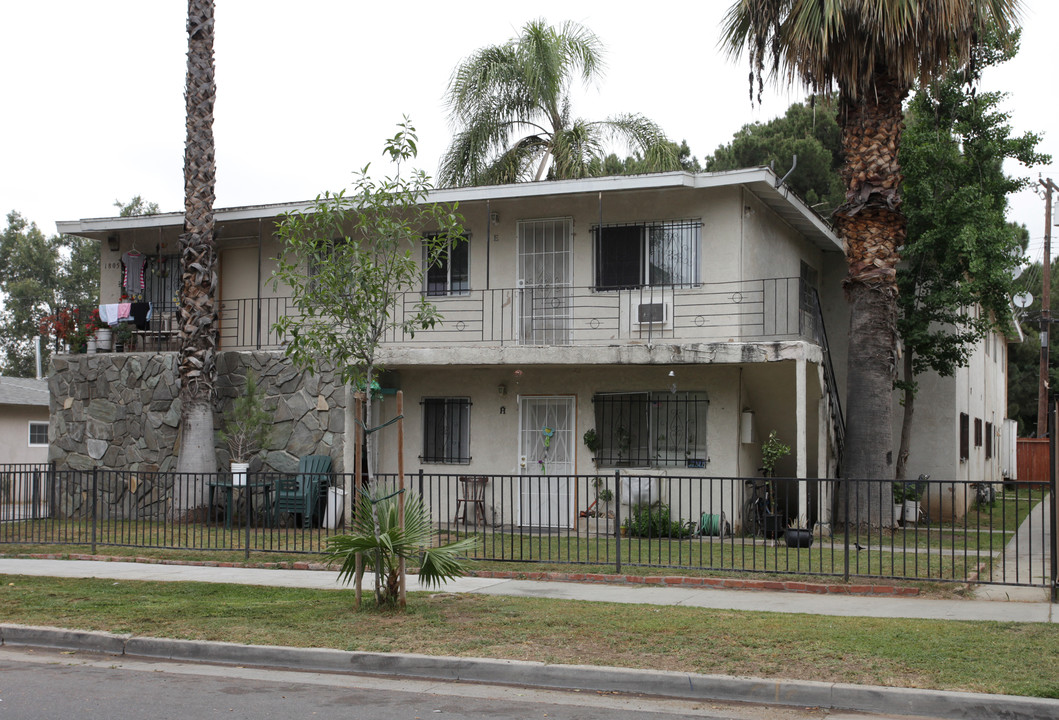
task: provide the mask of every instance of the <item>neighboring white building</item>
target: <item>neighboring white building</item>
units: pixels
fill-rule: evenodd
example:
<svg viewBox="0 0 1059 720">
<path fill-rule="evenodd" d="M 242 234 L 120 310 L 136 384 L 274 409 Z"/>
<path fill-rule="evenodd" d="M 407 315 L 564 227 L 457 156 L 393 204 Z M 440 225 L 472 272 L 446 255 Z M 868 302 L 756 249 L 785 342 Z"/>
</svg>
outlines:
<svg viewBox="0 0 1059 720">
<path fill-rule="evenodd" d="M 942 377 L 931 371 L 918 377 L 919 392 L 916 400 L 907 474 L 910 481 L 922 474 L 930 475 L 932 480 L 994 484 L 1015 476 L 1016 440 L 1014 422 L 1007 419 L 1007 386 L 1008 342 L 1022 342 L 1021 332 L 1015 322 L 1012 338 L 993 330 L 974 347 L 966 366 L 959 368 L 952 377 Z M 955 484 L 926 499 L 926 513 L 936 518 L 960 517 L 975 497 L 964 485 Z M 894 416 L 894 443 L 899 443 L 903 411 L 899 403 L 900 393 L 895 393 Z"/>
<path fill-rule="evenodd" d="M 3 464 L 43 463 L 48 461 L 49 431 L 49 394 L 46 380 L 41 380 L 0 376 L 0 445 L 3 451 Z"/>
<path fill-rule="evenodd" d="M 43 511 L 46 504 L 46 484 L 43 480 L 44 474 L 38 466 L 48 461 L 49 445 L 49 395 L 47 381 L 0 376 L 0 446 L 3 452 L 0 471 L 0 520 L 35 516 Z"/>
</svg>

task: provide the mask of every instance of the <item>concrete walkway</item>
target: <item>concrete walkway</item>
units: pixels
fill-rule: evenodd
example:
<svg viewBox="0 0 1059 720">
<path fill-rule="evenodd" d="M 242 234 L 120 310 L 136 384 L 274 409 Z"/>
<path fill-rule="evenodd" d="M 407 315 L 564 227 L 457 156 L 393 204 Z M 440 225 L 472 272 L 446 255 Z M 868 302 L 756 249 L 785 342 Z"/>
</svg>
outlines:
<svg viewBox="0 0 1059 720">
<path fill-rule="evenodd" d="M 1045 587 L 1041 588 L 994 585 L 980 585 L 975 589 L 974 596 L 978 600 L 1037 599 L 1048 596 L 1047 586 L 1051 570 L 1051 556 L 1052 544 L 1048 514 L 1051 509 L 1050 495 L 1045 494 L 1041 502 L 1029 513 L 1005 548 L 998 564 L 992 570 L 992 580 L 1000 582 L 1033 583 Z"/>
<path fill-rule="evenodd" d="M 639 604 L 684 606 L 716 609 L 803 613 L 821 615 L 868 617 L 897 617 L 954 620 L 988 620 L 1014 622 L 1059 622 L 1059 606 L 1040 600 L 1033 602 L 998 602 L 991 600 L 959 600 L 910 597 L 829 595 L 690 587 L 617 585 L 466 577 L 447 583 L 441 591 L 448 592 Z M 0 558 L 0 574 L 161 581 L 187 581 L 338 590 L 346 588 L 337 582 L 337 572 L 151 564 L 145 563 Z M 428 589 L 419 586 L 410 575 L 410 591 Z M 365 588 L 371 588 L 371 575 L 365 577 Z"/>
</svg>

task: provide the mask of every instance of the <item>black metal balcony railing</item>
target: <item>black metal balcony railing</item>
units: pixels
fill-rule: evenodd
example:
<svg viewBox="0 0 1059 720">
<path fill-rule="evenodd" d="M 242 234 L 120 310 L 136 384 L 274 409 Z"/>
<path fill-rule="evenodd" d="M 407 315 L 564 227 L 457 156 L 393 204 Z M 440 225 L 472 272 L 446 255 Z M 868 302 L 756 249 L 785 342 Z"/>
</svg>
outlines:
<svg viewBox="0 0 1059 720">
<path fill-rule="evenodd" d="M 437 530 L 450 540 L 474 534 L 481 542 L 471 557 L 481 562 L 547 566 L 592 566 L 591 572 L 623 572 L 631 568 L 740 573 L 986 583 L 1051 587 L 1056 581 L 1053 564 L 1055 496 L 1048 483 L 1007 483 L 994 485 L 931 480 L 906 486 L 909 502 L 895 506 L 887 483 L 870 483 L 864 508 L 849 507 L 848 500 L 859 481 L 638 476 L 619 473 L 590 476 L 468 476 L 420 473 L 406 475 L 406 488 L 422 497 Z M 303 498 L 289 496 L 299 486 L 292 475 L 250 474 L 245 485 L 233 486 L 231 474 L 192 475 L 125 471 L 58 471 L 49 465 L 0 465 L 0 544 L 130 547 L 238 553 L 249 559 L 251 552 L 321 554 L 342 516 L 340 488 L 352 487 L 352 477 L 336 473 L 325 478 Z M 861 520 L 882 517 L 882 527 Z M 851 483 L 851 493 L 841 493 L 841 483 Z M 181 503 L 196 510 L 175 513 Z"/>
<path fill-rule="evenodd" d="M 394 330 L 383 343 L 416 346 L 526 345 L 531 346 L 595 345 L 627 341 L 652 342 L 693 342 L 804 339 L 816 342 L 818 333 L 811 310 L 800 309 L 801 278 L 792 277 L 683 286 L 661 286 L 601 291 L 588 287 L 553 286 L 471 290 L 464 294 L 431 297 L 443 319 L 434 329 L 416 331 L 414 338 Z M 298 314 L 289 297 L 227 298 L 220 303 L 221 348 L 230 350 L 276 348 L 289 339 L 279 336 L 273 328 L 278 317 Z M 404 293 L 394 310 L 398 320 L 420 301 L 421 293 Z"/>
</svg>

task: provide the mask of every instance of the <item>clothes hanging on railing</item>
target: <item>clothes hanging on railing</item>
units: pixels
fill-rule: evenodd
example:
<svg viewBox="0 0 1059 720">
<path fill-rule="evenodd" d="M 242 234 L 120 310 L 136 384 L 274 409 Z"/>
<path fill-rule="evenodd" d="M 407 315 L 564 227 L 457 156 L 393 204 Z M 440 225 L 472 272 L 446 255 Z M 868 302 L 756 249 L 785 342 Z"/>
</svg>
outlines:
<svg viewBox="0 0 1059 720">
<path fill-rule="evenodd" d="M 124 265 L 123 282 L 123 287 L 127 293 L 135 294 L 140 294 L 145 288 L 145 268 L 148 257 L 135 250 L 131 250 L 122 255 L 122 261 Z"/>
<path fill-rule="evenodd" d="M 146 330 L 150 329 L 149 322 L 151 311 L 151 307 L 150 303 L 142 302 L 131 303 L 130 314 L 133 322 L 138 330 Z"/>
</svg>

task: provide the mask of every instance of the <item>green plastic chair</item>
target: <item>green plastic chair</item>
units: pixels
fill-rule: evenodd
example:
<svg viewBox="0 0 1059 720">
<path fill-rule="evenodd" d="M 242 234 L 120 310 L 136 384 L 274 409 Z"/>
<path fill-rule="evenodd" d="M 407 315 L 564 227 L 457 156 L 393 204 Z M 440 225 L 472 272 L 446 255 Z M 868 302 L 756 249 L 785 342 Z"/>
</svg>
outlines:
<svg viewBox="0 0 1059 720">
<path fill-rule="evenodd" d="M 297 476 L 279 479 L 275 508 L 277 525 L 280 513 L 284 512 L 302 515 L 302 528 L 311 528 L 313 517 L 317 515 L 323 488 L 328 484 L 332 465 L 332 457 L 324 455 L 309 455 L 300 458 Z"/>
</svg>

